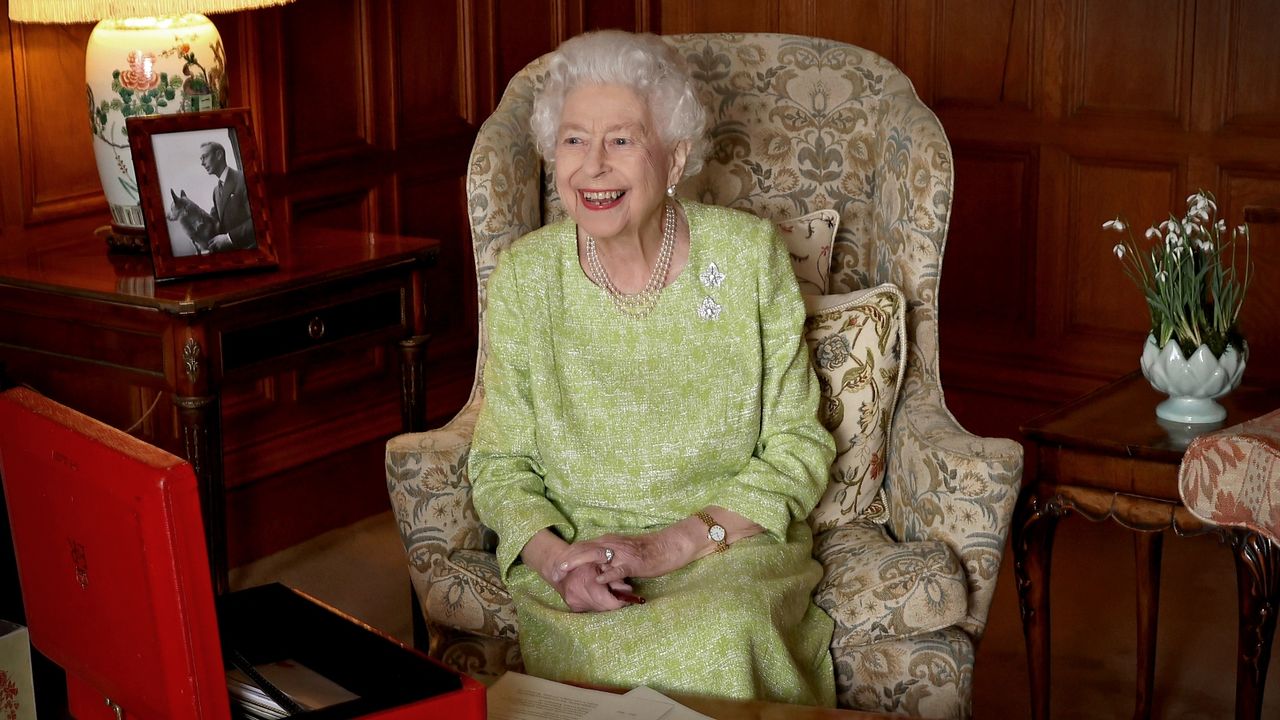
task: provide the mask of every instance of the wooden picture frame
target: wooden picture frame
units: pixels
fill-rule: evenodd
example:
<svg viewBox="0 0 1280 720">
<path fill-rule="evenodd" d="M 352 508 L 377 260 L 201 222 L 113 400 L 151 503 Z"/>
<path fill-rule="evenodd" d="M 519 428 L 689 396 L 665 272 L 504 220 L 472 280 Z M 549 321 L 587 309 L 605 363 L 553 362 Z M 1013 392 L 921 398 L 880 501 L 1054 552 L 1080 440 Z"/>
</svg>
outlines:
<svg viewBox="0 0 1280 720">
<path fill-rule="evenodd" d="M 129 118 L 126 122 L 156 281 L 162 281 L 210 273 L 277 267 L 278 263 L 270 237 L 259 155 L 247 108 Z"/>
</svg>

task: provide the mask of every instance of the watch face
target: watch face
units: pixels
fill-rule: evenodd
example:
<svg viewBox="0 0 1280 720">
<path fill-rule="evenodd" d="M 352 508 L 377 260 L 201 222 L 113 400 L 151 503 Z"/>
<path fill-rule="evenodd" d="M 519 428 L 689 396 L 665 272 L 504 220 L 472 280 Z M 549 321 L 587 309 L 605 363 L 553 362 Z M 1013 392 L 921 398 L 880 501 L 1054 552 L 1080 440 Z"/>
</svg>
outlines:
<svg viewBox="0 0 1280 720">
<path fill-rule="evenodd" d="M 709 538 L 713 541 L 719 543 L 724 541 L 726 537 L 726 531 L 721 525 L 714 525 L 709 528 L 708 533 Z"/>
</svg>

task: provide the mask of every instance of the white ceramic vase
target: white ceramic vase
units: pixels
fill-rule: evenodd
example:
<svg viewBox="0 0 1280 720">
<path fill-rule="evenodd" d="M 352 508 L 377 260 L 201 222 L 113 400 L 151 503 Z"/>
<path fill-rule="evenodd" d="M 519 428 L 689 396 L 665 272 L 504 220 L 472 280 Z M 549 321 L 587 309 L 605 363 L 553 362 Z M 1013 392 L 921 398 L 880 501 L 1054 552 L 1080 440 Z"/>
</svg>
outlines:
<svg viewBox="0 0 1280 720">
<path fill-rule="evenodd" d="M 1157 417 L 1176 423 L 1198 424 L 1221 422 L 1226 416 L 1226 410 L 1214 400 L 1223 396 L 1239 385 L 1245 367 L 1248 354 L 1247 343 L 1243 354 L 1229 345 L 1221 357 L 1215 357 L 1207 345 L 1201 345 L 1189 358 L 1184 356 L 1177 340 L 1171 340 L 1161 349 L 1153 335 L 1148 335 L 1141 358 L 1141 365 L 1144 375 L 1155 389 L 1171 396 L 1156 407 Z"/>
</svg>

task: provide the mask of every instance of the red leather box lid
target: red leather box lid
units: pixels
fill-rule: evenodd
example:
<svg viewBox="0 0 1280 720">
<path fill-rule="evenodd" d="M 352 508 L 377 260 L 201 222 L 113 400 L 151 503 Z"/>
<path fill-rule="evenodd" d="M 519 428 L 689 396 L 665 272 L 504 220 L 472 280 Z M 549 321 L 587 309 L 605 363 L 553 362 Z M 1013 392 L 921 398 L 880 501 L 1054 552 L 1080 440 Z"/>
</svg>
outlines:
<svg viewBox="0 0 1280 720">
<path fill-rule="evenodd" d="M 197 488 L 191 468 L 183 460 L 20 387 L 0 394 L 0 461 L 32 644 L 48 657 L 101 692 L 133 716 L 159 718 L 229 717 L 229 710 Z"/>
</svg>

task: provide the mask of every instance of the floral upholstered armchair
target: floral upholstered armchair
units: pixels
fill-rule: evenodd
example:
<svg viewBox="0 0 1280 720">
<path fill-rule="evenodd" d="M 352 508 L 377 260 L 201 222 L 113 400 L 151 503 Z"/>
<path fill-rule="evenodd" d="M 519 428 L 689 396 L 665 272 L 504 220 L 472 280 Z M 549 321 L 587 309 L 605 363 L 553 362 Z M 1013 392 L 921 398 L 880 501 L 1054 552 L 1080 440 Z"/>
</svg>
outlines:
<svg viewBox="0 0 1280 720">
<path fill-rule="evenodd" d="M 906 76 L 885 59 L 852 45 L 813 38 L 772 34 L 674 36 L 666 38 L 686 57 L 709 113 L 712 152 L 703 171 L 680 185 L 681 196 L 737 208 L 778 221 L 829 208 L 840 214 L 825 292 L 844 293 L 889 282 L 901 289 L 906 301 L 906 365 L 883 458 L 884 480 L 876 518 L 859 517 L 816 534 L 815 555 L 826 570 L 814 598 L 837 622 L 832 645 L 839 703 L 847 707 L 935 717 L 965 717 L 969 712 L 976 644 L 984 631 L 1022 471 L 1022 450 L 1013 440 L 978 438 L 963 430 L 946 409 L 938 376 L 938 287 L 952 199 L 953 163 L 947 138 L 934 114 L 919 100 Z M 481 128 L 471 156 L 467 187 L 479 292 L 480 344 L 475 386 L 467 406 L 442 429 L 394 437 L 385 454 L 388 487 L 409 561 L 411 579 L 430 631 L 430 653 L 461 670 L 482 676 L 520 667 L 518 618 L 497 572 L 494 535 L 479 522 L 471 502 L 466 460 L 472 428 L 485 396 L 481 373 L 486 359 L 485 284 L 500 252 L 523 234 L 562 216 L 552 183 L 527 128 L 533 97 L 544 71 L 539 59 L 513 77 L 494 115 Z"/>
</svg>

